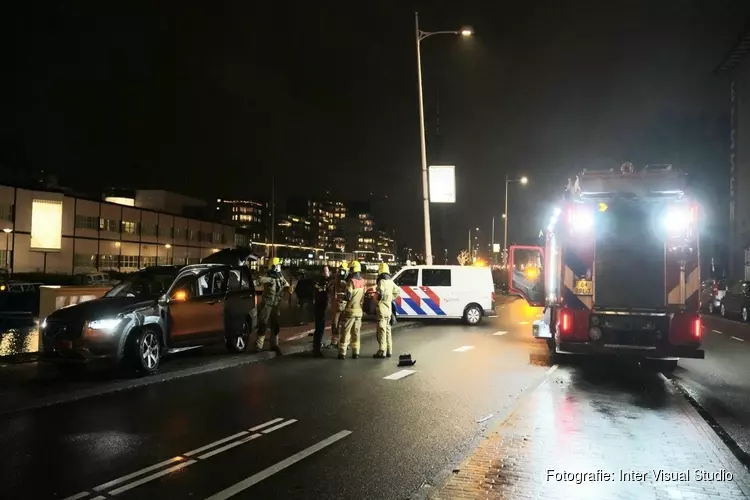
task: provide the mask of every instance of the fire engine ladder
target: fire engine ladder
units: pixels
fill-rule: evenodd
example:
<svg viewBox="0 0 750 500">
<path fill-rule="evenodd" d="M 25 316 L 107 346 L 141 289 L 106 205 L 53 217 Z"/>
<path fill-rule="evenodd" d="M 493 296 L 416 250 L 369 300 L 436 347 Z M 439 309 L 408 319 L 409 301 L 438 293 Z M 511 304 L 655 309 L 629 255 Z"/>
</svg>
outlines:
<svg viewBox="0 0 750 500">
<path fill-rule="evenodd" d="M 607 199 L 620 196 L 649 199 L 670 198 L 679 199 L 684 195 L 687 185 L 687 179 L 685 173 L 672 169 L 671 165 L 664 166 L 648 166 L 639 172 L 628 172 L 623 168 L 623 172 L 618 172 L 613 169 L 607 170 L 584 170 L 580 173 L 572 187 L 573 197 L 583 200 Z"/>
</svg>

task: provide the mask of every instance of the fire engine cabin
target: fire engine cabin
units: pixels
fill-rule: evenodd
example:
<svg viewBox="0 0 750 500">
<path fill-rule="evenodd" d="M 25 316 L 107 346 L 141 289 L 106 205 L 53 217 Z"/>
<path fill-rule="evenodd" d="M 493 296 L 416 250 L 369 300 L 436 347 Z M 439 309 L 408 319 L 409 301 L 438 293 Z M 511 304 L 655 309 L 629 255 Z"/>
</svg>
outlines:
<svg viewBox="0 0 750 500">
<path fill-rule="evenodd" d="M 551 355 L 574 353 L 583 354 L 620 354 L 658 360 L 663 369 L 674 369 L 678 358 L 702 358 L 699 289 L 698 205 L 686 194 L 687 176 L 669 166 L 649 167 L 636 173 L 631 164 L 626 164 L 618 171 L 584 171 L 568 186 L 561 206 L 557 208 L 544 234 L 545 248 L 512 246 L 509 250 L 509 280 L 511 291 L 522 296 L 533 306 L 545 307 L 544 319 L 534 325 L 534 336 L 547 336 Z M 534 274 L 521 270 L 535 255 L 542 264 Z"/>
</svg>

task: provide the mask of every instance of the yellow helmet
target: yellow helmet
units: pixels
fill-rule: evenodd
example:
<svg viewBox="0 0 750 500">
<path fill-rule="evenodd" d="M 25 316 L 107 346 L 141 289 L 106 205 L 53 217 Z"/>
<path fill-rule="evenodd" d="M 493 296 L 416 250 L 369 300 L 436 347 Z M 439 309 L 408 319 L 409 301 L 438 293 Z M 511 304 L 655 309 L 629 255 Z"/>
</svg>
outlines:
<svg viewBox="0 0 750 500">
<path fill-rule="evenodd" d="M 348 270 L 349 266 L 348 262 L 344 261 L 341 264 L 341 269 L 346 270 Z"/>
<path fill-rule="evenodd" d="M 381 263 L 379 266 L 379 274 L 390 274 L 389 267 L 387 263 Z"/>
<path fill-rule="evenodd" d="M 270 262 L 269 267 L 273 267 L 277 266 L 281 264 L 280 258 L 276 257 L 275 257 L 270 260 Z"/>
<path fill-rule="evenodd" d="M 353 261 L 351 265 L 352 272 L 356 273 L 360 273 L 361 271 L 361 264 L 357 261 Z"/>
</svg>

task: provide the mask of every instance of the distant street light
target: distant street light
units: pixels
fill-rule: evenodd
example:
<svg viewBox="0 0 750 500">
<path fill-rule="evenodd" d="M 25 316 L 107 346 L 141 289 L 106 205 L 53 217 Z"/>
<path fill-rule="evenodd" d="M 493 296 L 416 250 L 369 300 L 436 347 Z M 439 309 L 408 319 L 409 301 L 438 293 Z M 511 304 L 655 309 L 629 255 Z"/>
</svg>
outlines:
<svg viewBox="0 0 750 500">
<path fill-rule="evenodd" d="M 510 179 L 506 173 L 505 182 L 505 208 L 503 216 L 504 222 L 504 249 L 507 253 L 508 245 L 507 241 L 508 229 L 508 187 L 511 182 L 517 182 L 523 185 L 528 184 L 528 178 L 525 176 L 519 177 L 521 178 Z"/>
<path fill-rule="evenodd" d="M 421 163 L 423 195 L 424 224 L 425 238 L 425 261 L 427 265 L 432 265 L 433 262 L 432 255 L 430 221 L 429 190 L 426 147 L 423 94 L 421 59 L 421 41 L 430 36 L 442 34 L 460 35 L 464 37 L 472 36 L 474 31 L 469 28 L 463 28 L 459 31 L 446 31 L 426 32 L 419 29 L 418 13 L 415 13 L 415 26 L 417 58 L 418 94 L 419 102 L 420 128 Z"/>
</svg>

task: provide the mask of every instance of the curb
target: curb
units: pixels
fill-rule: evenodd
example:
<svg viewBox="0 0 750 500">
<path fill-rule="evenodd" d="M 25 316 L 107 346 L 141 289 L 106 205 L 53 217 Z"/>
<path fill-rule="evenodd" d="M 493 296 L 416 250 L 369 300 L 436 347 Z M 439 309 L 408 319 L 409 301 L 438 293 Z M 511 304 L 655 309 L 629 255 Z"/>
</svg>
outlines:
<svg viewBox="0 0 750 500">
<path fill-rule="evenodd" d="M 244 355 L 240 354 L 235 357 L 209 363 L 204 365 L 177 370 L 144 378 L 118 381 L 102 387 L 97 387 L 72 391 L 64 395 L 43 397 L 31 403 L 23 404 L 10 408 L 0 409 L 0 416 L 47 407 L 127 390 L 146 386 L 157 383 L 166 382 L 191 376 L 264 361 L 278 357 L 268 350 L 257 353 Z M 284 350 L 284 356 L 300 354 L 312 350 L 312 343 L 300 346 L 294 346 Z M 420 325 L 414 322 L 405 322 L 394 326 L 392 330 L 409 329 Z M 361 337 L 375 335 L 375 330 L 361 331 Z M 284 341 L 296 340 L 308 335 L 311 330 L 299 334 L 294 338 Z"/>
</svg>

